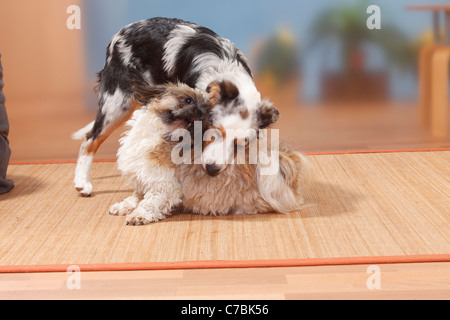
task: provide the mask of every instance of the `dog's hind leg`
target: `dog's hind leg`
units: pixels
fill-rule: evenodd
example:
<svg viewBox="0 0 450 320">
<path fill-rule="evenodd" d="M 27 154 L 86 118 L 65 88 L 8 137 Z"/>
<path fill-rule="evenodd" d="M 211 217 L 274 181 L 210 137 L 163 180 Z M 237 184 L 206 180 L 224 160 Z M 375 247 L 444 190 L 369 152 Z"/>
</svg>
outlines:
<svg viewBox="0 0 450 320">
<path fill-rule="evenodd" d="M 99 97 L 99 109 L 96 120 L 94 122 L 73 135 L 73 138 L 81 138 L 82 142 L 76 166 L 74 182 L 75 187 L 83 197 L 87 197 L 91 195 L 93 189 L 91 181 L 91 168 L 94 157 L 98 149 L 105 140 L 109 137 L 112 132 L 128 120 L 137 106 L 131 96 L 123 93 L 118 87 L 114 94 L 100 93 Z"/>
</svg>

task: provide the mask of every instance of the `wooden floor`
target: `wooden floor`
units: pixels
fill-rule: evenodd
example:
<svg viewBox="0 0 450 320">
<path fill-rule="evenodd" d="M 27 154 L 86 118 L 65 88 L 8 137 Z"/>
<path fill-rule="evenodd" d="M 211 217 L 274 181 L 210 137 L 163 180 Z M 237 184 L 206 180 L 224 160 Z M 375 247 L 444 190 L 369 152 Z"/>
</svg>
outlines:
<svg viewBox="0 0 450 320">
<path fill-rule="evenodd" d="M 367 265 L 313 267 L 244 269 L 151 271 L 127 272 L 97 272 L 81 274 L 81 290 L 68 290 L 66 282 L 70 275 L 65 273 L 50 274 L 0 274 L 0 299 L 96 299 L 101 298 L 198 299 L 377 299 L 450 299 L 450 263 L 424 263 L 412 264 L 381 265 L 381 290 L 368 290 L 366 283 L 368 278 Z M 414 104 L 402 103 L 390 103 L 389 105 L 361 108 L 350 106 L 341 106 L 337 108 L 326 106 L 296 108 L 291 107 L 281 108 L 282 117 L 278 126 L 282 128 L 281 136 L 299 149 L 305 151 L 324 151 L 450 147 L 450 138 L 435 139 L 421 126 L 417 108 Z M 79 144 L 70 140 L 70 134 L 94 119 L 95 111 L 83 109 L 77 97 L 66 97 L 62 99 L 43 99 L 20 101 L 7 100 L 7 104 L 11 127 L 12 161 L 48 160 L 57 159 L 74 159 L 77 155 Z M 113 158 L 116 152 L 118 132 L 100 150 L 98 158 Z"/>
<path fill-rule="evenodd" d="M 395 264 L 377 265 L 379 274 L 374 273 L 373 266 L 363 265 L 242 269 L 188 270 L 145 271 L 97 272 L 73 273 L 0 274 L 0 299 L 147 299 L 232 300 L 337 299 L 450 299 L 450 263 L 423 263 L 421 264 Z M 379 275 L 379 283 L 375 279 Z"/>
<path fill-rule="evenodd" d="M 328 105 L 317 104 L 279 105 L 281 117 L 275 127 L 280 129 L 280 139 L 295 149 L 305 152 L 319 152 L 360 150 L 450 148 L 450 134 L 445 138 L 433 138 L 427 128 L 422 127 L 417 106 L 414 102 L 389 102 L 385 104 L 372 104 L 362 105 L 358 104 Z M 7 105 L 10 124 L 10 139 L 12 151 L 11 161 L 77 159 L 80 142 L 71 140 L 71 134 L 95 119 L 96 108 L 87 109 L 77 96 L 63 99 L 52 98 L 28 100 L 8 100 Z M 118 140 L 124 128 L 119 128 L 100 148 L 96 158 L 115 158 L 118 147 Z"/>
</svg>

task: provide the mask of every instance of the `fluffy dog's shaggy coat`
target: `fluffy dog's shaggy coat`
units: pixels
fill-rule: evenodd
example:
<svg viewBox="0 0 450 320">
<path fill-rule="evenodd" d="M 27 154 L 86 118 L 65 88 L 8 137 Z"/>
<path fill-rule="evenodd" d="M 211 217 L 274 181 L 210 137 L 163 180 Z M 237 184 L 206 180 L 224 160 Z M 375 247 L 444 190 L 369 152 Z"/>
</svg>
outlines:
<svg viewBox="0 0 450 320">
<path fill-rule="evenodd" d="M 164 93 L 149 105 L 135 112 L 131 120 L 127 123 L 130 128 L 121 141 L 121 146 L 118 153 L 118 168 L 134 183 L 135 191 L 132 196 L 110 207 L 110 215 L 128 215 L 126 224 L 139 225 L 151 223 L 165 218 L 177 208 L 203 215 L 248 214 L 271 212 L 290 212 L 298 210 L 302 207 L 304 190 L 308 175 L 307 160 L 299 153 L 283 148 L 279 151 L 279 167 L 273 175 L 261 175 L 261 163 L 250 164 L 246 153 L 240 164 L 230 164 L 218 174 L 213 176 L 205 170 L 201 164 L 176 164 L 172 161 L 171 154 L 176 142 L 171 142 L 167 137 L 177 128 L 190 128 L 193 121 L 201 120 L 210 126 L 209 115 L 215 110 L 210 110 L 210 98 L 201 91 L 192 89 L 184 85 L 169 85 Z M 245 146 L 246 150 L 266 136 L 262 135 Z"/>
<path fill-rule="evenodd" d="M 189 129 L 194 120 L 202 120 L 207 113 L 209 101 L 205 93 L 188 87 L 186 84 L 164 86 L 164 90 L 160 90 L 162 86 L 152 87 L 152 94 L 157 98 L 150 104 L 134 112 L 131 120 L 126 123 L 130 128 L 121 140 L 121 146 L 118 152 L 118 167 L 134 186 L 134 194 L 120 203 L 113 205 L 110 210 L 110 214 L 117 215 L 128 215 L 127 224 L 137 225 L 145 224 L 163 219 L 171 213 L 172 209 L 181 204 L 181 188 L 175 177 L 175 164 L 171 159 L 171 154 L 174 144 L 167 139 L 170 133 L 180 128 Z"/>
</svg>

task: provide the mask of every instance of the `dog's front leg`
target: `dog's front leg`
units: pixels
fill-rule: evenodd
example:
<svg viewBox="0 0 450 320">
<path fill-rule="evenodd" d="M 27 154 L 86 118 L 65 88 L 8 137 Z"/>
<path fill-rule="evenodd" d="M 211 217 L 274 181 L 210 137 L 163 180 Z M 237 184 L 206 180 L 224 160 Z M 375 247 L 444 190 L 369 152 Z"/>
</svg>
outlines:
<svg viewBox="0 0 450 320">
<path fill-rule="evenodd" d="M 178 186 L 174 186 L 170 188 L 165 188 L 165 191 L 157 190 L 159 191 L 151 190 L 146 193 L 142 201 L 140 201 L 138 206 L 131 214 L 127 216 L 126 224 L 135 226 L 144 225 L 164 219 L 171 214 L 173 208 L 181 203 L 181 193 Z"/>
</svg>

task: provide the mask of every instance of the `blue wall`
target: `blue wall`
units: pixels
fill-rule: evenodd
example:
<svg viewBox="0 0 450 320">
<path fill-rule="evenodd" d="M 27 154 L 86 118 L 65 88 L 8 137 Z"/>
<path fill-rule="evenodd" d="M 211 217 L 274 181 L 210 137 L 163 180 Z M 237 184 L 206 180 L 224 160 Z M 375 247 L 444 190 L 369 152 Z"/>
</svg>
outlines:
<svg viewBox="0 0 450 320">
<path fill-rule="evenodd" d="M 103 67 L 106 48 L 113 34 L 129 23 L 156 16 L 175 17 L 187 20 L 209 27 L 222 36 L 231 40 L 248 56 L 255 41 L 270 36 L 280 27 L 288 27 L 293 33 L 300 47 L 300 60 L 302 64 L 302 76 L 303 80 L 302 95 L 306 100 L 316 100 L 319 95 L 319 76 L 324 67 L 335 68 L 338 60 L 333 52 L 324 52 L 323 48 L 305 52 L 304 47 L 310 40 L 309 29 L 313 21 L 321 11 L 335 5 L 344 4 L 353 4 L 359 1 L 346 0 L 320 0 L 310 1 L 288 0 L 229 0 L 225 1 L 197 0 L 184 1 L 180 0 L 84 0 L 83 6 L 84 24 L 83 29 L 86 35 L 87 71 L 89 77 L 93 77 Z M 431 14 L 427 12 L 415 12 L 404 10 L 407 5 L 424 4 L 423 0 L 373 0 L 366 3 L 379 5 L 382 12 L 382 23 L 387 22 L 394 24 L 410 36 L 414 38 L 431 27 Z M 415 74 L 405 74 L 393 70 L 391 74 L 391 90 L 393 98 L 416 98 L 417 90 Z M 375 48 L 369 55 L 368 65 L 374 68 L 386 67 L 383 57 Z M 445 0 L 433 0 L 433 4 L 450 4 Z"/>
</svg>

